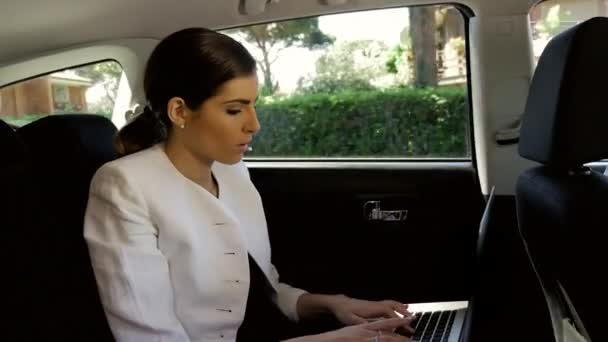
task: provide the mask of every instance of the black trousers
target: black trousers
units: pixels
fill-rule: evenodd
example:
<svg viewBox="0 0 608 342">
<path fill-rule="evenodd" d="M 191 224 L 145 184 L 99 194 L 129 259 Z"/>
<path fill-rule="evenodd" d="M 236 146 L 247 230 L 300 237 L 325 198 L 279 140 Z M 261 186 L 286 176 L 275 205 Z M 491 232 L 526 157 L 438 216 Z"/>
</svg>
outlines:
<svg viewBox="0 0 608 342">
<path fill-rule="evenodd" d="M 271 299 L 272 294 L 272 290 L 264 274 L 253 258 L 249 254 L 249 265 L 251 278 L 249 292 L 244 321 L 238 331 L 236 341 L 239 342 L 276 342 L 299 336 L 305 334 L 304 330 L 296 323 L 288 319 L 280 310 Z"/>
</svg>

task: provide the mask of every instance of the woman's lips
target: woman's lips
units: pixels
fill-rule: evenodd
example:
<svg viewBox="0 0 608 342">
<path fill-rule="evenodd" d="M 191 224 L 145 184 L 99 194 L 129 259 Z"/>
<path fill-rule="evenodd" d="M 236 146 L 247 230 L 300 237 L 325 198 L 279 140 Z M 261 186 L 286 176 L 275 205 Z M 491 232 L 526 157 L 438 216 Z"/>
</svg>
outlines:
<svg viewBox="0 0 608 342">
<path fill-rule="evenodd" d="M 245 152 L 249 150 L 249 145 L 247 144 L 239 144 L 238 146 L 240 151 L 243 152 Z"/>
</svg>

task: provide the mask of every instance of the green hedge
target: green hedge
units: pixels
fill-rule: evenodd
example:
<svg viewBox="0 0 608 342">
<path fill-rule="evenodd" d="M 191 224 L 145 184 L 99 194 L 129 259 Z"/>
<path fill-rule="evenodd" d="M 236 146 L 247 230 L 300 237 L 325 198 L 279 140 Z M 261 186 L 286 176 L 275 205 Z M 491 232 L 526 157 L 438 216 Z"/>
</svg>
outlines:
<svg viewBox="0 0 608 342">
<path fill-rule="evenodd" d="M 383 91 L 379 90 L 344 91 L 332 94 L 319 94 L 299 95 L 276 101 L 261 100 L 256 108 L 262 128 L 253 143 L 254 151 L 247 156 L 280 157 L 378 157 L 441 158 L 468 157 L 470 153 L 468 128 L 469 124 L 465 90 L 461 88 L 437 88 L 423 89 L 400 88 Z M 7 121 L 20 126 L 41 116 L 28 115 L 17 118 L 2 117 Z"/>
<path fill-rule="evenodd" d="M 20 127 L 25 125 L 49 115 L 50 114 L 21 114 L 23 115 L 16 116 L 12 116 L 4 115 L 0 116 L 0 119 L 12 125 Z"/>
<path fill-rule="evenodd" d="M 346 91 L 334 94 L 316 94 L 295 96 L 274 102 L 260 101 L 257 110 L 262 129 L 253 142 L 254 151 L 247 156 L 286 157 L 419 157 L 466 157 L 470 155 L 468 127 L 469 127 L 466 90 L 459 88 L 436 88 L 422 89 L 400 88 L 390 90 Z"/>
</svg>

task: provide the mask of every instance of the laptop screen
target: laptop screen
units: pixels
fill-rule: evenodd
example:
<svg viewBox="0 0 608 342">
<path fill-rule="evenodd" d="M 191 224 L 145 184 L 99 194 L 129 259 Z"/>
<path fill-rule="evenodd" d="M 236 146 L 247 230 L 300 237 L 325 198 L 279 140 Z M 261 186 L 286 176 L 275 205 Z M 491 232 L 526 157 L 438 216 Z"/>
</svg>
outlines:
<svg viewBox="0 0 608 342">
<path fill-rule="evenodd" d="M 479 233 L 477 243 L 477 255 L 478 261 L 482 256 L 485 243 L 488 226 L 490 222 L 491 213 L 493 206 L 495 195 L 495 187 L 492 187 L 490 194 L 487 200 L 483 215 L 482 216 L 479 227 Z"/>
</svg>

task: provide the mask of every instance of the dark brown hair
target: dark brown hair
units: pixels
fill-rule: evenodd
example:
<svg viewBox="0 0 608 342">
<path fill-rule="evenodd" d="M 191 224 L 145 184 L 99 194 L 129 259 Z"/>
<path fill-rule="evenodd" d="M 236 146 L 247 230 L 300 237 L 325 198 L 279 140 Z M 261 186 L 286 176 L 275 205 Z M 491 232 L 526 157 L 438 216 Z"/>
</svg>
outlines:
<svg viewBox="0 0 608 342">
<path fill-rule="evenodd" d="M 120 130 L 116 137 L 116 148 L 121 155 L 131 154 L 165 140 L 173 127 L 166 110 L 169 100 L 174 97 L 181 97 L 189 109 L 197 110 L 203 102 L 214 95 L 222 84 L 234 78 L 254 74 L 256 69 L 256 61 L 243 45 L 226 35 L 204 28 L 190 28 L 173 33 L 161 41 L 155 48 L 147 62 L 144 79 L 144 89 L 147 102 L 143 112 Z"/>
</svg>

